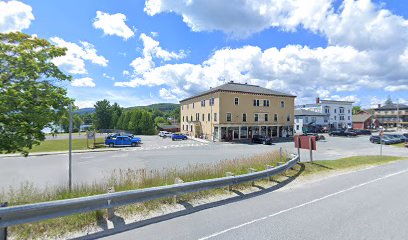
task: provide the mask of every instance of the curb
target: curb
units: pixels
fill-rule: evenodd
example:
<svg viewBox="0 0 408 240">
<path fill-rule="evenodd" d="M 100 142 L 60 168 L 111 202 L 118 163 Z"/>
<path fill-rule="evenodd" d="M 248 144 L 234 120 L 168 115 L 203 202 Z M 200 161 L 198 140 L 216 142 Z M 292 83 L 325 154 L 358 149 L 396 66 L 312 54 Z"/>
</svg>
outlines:
<svg viewBox="0 0 408 240">
<path fill-rule="evenodd" d="M 103 148 L 105 149 L 91 150 L 75 150 L 71 152 L 76 154 L 80 153 L 84 153 L 101 152 L 120 151 L 122 151 L 124 150 L 120 148 L 116 149 L 109 149 Z M 68 154 L 68 149 L 67 151 L 59 152 L 44 152 L 32 153 L 27 156 L 27 157 L 34 156 L 38 156 L 55 155 L 59 155 Z M 0 158 L 15 157 L 23 157 L 23 155 L 21 154 L 7 154 L 1 155 L 0 153 Z"/>
<path fill-rule="evenodd" d="M 190 137 L 187 137 L 190 139 L 198 142 L 205 143 L 210 143 L 210 141 L 202 139 Z"/>
</svg>

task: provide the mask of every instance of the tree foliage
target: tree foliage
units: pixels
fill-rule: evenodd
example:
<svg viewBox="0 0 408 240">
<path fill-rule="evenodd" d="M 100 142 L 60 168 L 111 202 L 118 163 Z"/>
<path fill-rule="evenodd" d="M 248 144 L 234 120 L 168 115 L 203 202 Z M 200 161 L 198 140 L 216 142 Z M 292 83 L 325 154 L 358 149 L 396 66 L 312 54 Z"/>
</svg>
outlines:
<svg viewBox="0 0 408 240">
<path fill-rule="evenodd" d="M 361 111 L 361 109 L 362 111 L 361 106 L 353 106 L 352 110 L 352 114 L 354 115 Z"/>
<path fill-rule="evenodd" d="M 101 101 L 97 101 L 94 106 L 95 106 L 95 128 L 98 129 L 110 129 L 112 121 L 112 108 L 109 101 L 105 99 Z"/>
<path fill-rule="evenodd" d="M 55 65 L 51 62 L 51 59 L 65 55 L 66 49 L 54 46 L 46 40 L 35 37 L 19 32 L 5 34 L 0 33 L 0 152 L 12 153 L 13 152 L 20 152 L 27 154 L 27 148 L 29 149 L 34 145 L 45 139 L 45 134 L 41 131 L 46 127 L 51 127 L 51 123 L 58 120 L 71 100 L 66 95 L 66 89 L 60 86 L 62 81 L 71 80 L 70 76 L 66 75 Z"/>
</svg>

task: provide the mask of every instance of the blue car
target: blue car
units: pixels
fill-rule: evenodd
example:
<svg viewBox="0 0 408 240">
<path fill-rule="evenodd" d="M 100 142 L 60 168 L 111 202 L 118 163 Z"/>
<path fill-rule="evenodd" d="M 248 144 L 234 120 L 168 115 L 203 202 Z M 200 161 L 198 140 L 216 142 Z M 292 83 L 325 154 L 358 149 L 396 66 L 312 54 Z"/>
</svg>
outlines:
<svg viewBox="0 0 408 240">
<path fill-rule="evenodd" d="M 105 143 L 105 145 L 110 147 L 121 146 L 129 146 L 136 147 L 140 142 L 141 144 L 141 139 L 137 137 L 127 136 L 117 136 L 114 138 L 106 138 Z"/>
<path fill-rule="evenodd" d="M 180 134 L 174 133 L 176 134 L 172 134 L 172 139 L 173 141 L 178 140 L 187 140 L 187 136 L 186 135 Z"/>
</svg>

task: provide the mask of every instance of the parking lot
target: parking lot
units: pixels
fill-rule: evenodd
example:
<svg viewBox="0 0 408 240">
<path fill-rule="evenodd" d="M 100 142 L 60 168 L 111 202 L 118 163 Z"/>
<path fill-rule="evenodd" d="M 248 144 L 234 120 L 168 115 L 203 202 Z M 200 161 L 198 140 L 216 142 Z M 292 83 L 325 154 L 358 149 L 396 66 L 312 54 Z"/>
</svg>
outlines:
<svg viewBox="0 0 408 240">
<path fill-rule="evenodd" d="M 211 164 L 221 160 L 230 159 L 237 159 L 263 153 L 282 150 L 292 153 L 297 152 L 292 141 L 275 143 L 271 145 L 240 143 L 203 143 L 192 140 L 174 141 L 156 136 L 137 136 L 142 138 L 143 145 L 136 147 L 119 148 L 118 151 L 77 153 L 73 155 L 73 180 L 76 184 L 97 182 L 102 181 L 111 175 L 112 171 L 120 169 L 132 169 L 161 170 L 171 168 L 182 168 L 194 164 Z M 22 182 L 32 183 L 36 186 L 50 186 L 67 185 L 68 159 L 67 153 L 66 154 L 52 155 L 21 157 L 0 157 L 0 165 L 5 167 L 0 167 L 0 189 L 10 186 L 19 187 Z M 358 155 L 380 155 L 380 145 L 368 142 L 369 136 L 347 137 L 331 137 L 326 135 L 326 141 L 317 141 L 317 151 L 312 152 L 314 160 L 329 160 Z M 384 144 L 383 149 L 383 155 L 403 156 L 408 158 L 408 149 Z M 301 150 L 301 161 L 309 161 L 309 150 Z"/>
</svg>

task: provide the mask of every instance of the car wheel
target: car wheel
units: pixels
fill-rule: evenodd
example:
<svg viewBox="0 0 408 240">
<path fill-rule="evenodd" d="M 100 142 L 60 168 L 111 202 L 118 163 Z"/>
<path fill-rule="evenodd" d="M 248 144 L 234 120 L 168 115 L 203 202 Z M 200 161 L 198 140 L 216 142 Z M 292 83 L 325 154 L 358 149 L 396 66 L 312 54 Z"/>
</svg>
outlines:
<svg viewBox="0 0 408 240">
<path fill-rule="evenodd" d="M 114 145 L 115 144 L 111 143 L 110 142 L 109 147 L 114 147 Z"/>
<path fill-rule="evenodd" d="M 136 143 L 132 143 L 131 145 L 132 147 L 136 147 L 137 144 Z"/>
</svg>

